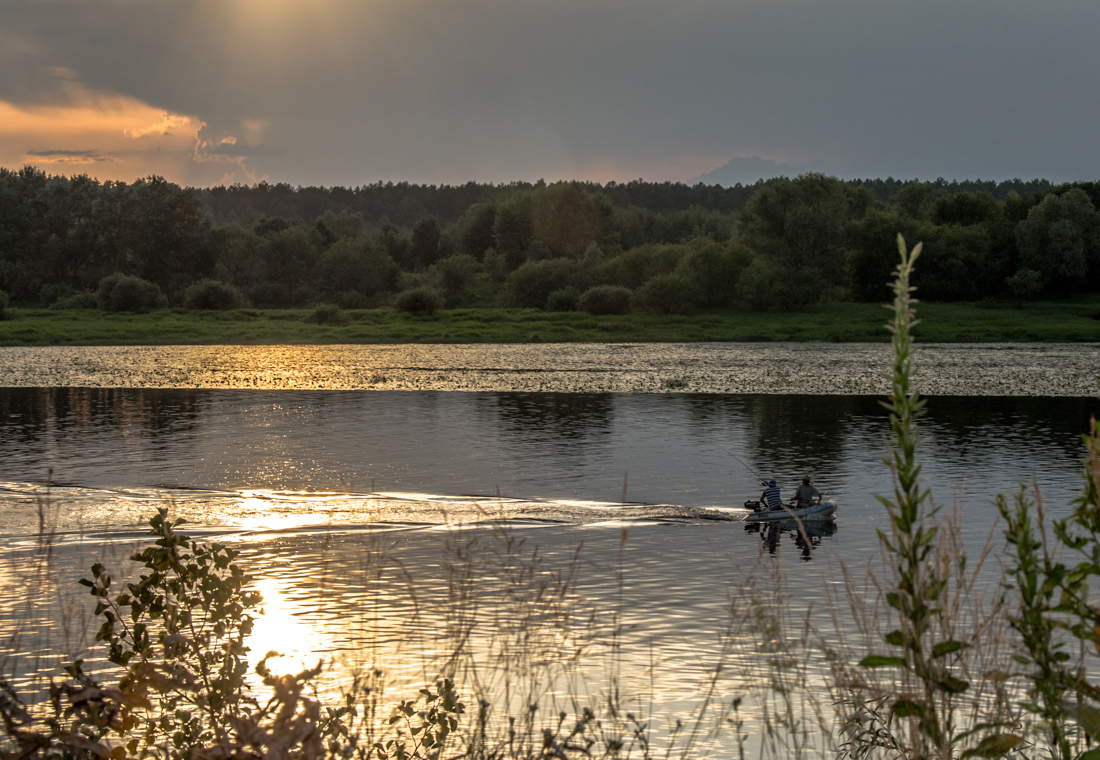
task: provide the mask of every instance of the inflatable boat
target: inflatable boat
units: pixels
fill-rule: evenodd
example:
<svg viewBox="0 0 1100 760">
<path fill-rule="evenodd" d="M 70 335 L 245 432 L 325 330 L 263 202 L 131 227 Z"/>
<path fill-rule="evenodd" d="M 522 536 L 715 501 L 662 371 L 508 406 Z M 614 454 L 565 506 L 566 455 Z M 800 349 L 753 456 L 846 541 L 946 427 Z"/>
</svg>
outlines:
<svg viewBox="0 0 1100 760">
<path fill-rule="evenodd" d="M 753 511 L 741 519 L 746 522 L 765 522 L 797 518 L 804 521 L 829 518 L 835 513 L 837 504 L 829 499 L 818 504 L 814 504 L 799 508 L 792 504 L 785 504 L 783 508 L 774 510 L 761 509 L 759 502 L 753 501 L 746 502 L 745 506 Z"/>
</svg>

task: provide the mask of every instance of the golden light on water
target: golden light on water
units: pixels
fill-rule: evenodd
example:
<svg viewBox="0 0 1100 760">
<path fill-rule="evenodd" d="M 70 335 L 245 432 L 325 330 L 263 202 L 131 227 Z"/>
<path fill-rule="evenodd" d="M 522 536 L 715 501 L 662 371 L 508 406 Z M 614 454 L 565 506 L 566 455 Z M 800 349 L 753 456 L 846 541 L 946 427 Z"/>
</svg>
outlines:
<svg viewBox="0 0 1100 760">
<path fill-rule="evenodd" d="M 324 648 L 322 640 L 315 629 L 301 621 L 296 613 L 301 611 L 300 607 L 287 597 L 284 591 L 286 584 L 275 578 L 263 578 L 254 585 L 264 598 L 261 605 L 263 611 L 246 643 L 249 648 L 249 664 L 251 669 L 270 652 L 277 652 L 280 656 L 269 659 L 266 666 L 276 675 L 294 674 L 316 665 Z"/>
</svg>

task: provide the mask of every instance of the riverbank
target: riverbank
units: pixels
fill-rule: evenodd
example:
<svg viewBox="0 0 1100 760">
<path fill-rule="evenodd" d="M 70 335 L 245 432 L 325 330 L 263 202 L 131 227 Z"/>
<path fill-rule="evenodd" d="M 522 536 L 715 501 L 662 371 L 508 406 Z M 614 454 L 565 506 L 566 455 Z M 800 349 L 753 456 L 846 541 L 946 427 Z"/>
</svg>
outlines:
<svg viewBox="0 0 1100 760">
<path fill-rule="evenodd" d="M 828 304 L 796 311 L 741 312 L 737 311 L 702 313 L 693 316 L 638 314 L 619 316 L 594 316 L 577 312 L 554 313 L 528 309 L 449 309 L 429 316 L 414 316 L 390 309 L 348 310 L 320 322 L 312 309 L 204 311 L 168 309 L 145 314 L 109 313 L 92 310 L 9 309 L 11 319 L 0 321 L 0 346 L 99 345 L 139 345 L 416 344 L 628 342 L 762 342 L 783 341 L 884 342 L 889 338 L 884 328 L 886 314 L 880 304 Z M 1018 309 L 1009 304 L 961 303 L 922 303 L 922 322 L 915 330 L 919 342 L 945 343 L 1040 342 L 1100 342 L 1100 296 L 1086 296 L 1064 301 L 1029 303 Z"/>
</svg>

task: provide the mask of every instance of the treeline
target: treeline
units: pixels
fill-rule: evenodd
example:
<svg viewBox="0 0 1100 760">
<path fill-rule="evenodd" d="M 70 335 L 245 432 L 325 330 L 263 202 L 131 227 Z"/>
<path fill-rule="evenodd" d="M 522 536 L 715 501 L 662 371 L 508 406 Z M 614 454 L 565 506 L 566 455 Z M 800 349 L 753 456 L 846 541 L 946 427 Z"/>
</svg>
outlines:
<svg viewBox="0 0 1100 760">
<path fill-rule="evenodd" d="M 20 171 L 0 170 L 0 286 L 17 306 L 146 310 L 166 305 L 195 308 L 336 306 L 353 309 L 390 305 L 412 311 L 481 306 L 509 306 L 613 313 L 633 309 L 680 314 L 700 309 L 787 308 L 833 300 L 881 300 L 894 263 L 896 233 L 926 245 L 916 283 L 927 300 L 1029 299 L 1100 290 L 1100 183 L 1053 185 L 1044 181 L 970 182 L 875 180 L 843 181 L 817 174 L 732 187 L 639 182 L 432 186 L 380 184 L 354 188 L 298 188 L 265 184 L 191 190 L 154 176 L 131 183 L 51 176 L 28 166 Z"/>
<path fill-rule="evenodd" d="M 409 228 L 424 217 L 433 216 L 443 227 L 458 223 L 473 204 L 496 202 L 515 192 L 533 191 L 547 187 L 545 183 L 480 184 L 472 182 L 459 186 L 418 185 L 407 183 L 379 183 L 352 188 L 294 187 L 285 183 L 272 184 L 262 182 L 255 185 L 220 186 L 199 191 L 216 222 L 240 222 L 261 217 L 275 217 L 311 222 L 327 212 L 360 214 L 367 224 L 391 223 Z M 582 183 L 588 193 L 604 195 L 618 208 L 636 207 L 659 214 L 697 208 L 729 214 L 738 213 L 756 192 L 777 180 L 762 180 L 750 185 L 721 186 L 636 180 L 625 183 Z M 1046 180 L 970 181 L 948 181 L 941 178 L 929 183 L 891 178 L 846 180 L 847 186 L 867 188 L 878 202 L 888 203 L 905 188 L 913 185 L 930 186 L 947 194 L 984 192 L 1003 202 L 1011 192 L 1028 195 L 1049 190 L 1051 186 Z"/>
</svg>

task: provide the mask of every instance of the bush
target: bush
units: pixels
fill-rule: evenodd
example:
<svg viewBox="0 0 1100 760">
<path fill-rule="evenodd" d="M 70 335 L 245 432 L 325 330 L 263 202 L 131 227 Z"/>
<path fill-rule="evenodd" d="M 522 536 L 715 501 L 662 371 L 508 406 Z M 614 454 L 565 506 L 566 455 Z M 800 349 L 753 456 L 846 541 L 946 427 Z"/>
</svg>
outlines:
<svg viewBox="0 0 1100 760">
<path fill-rule="evenodd" d="M 507 273 L 507 263 L 506 258 L 503 253 L 499 253 L 494 248 L 488 248 L 485 253 L 482 264 L 482 269 L 495 282 L 502 282 L 506 279 Z"/>
<path fill-rule="evenodd" d="M 167 299 L 156 284 L 135 276 L 116 274 L 105 277 L 100 281 L 96 297 L 98 308 L 105 311 L 119 312 L 124 311 L 142 313 L 167 306 Z"/>
<path fill-rule="evenodd" d="M 623 315 L 629 311 L 631 296 L 631 291 L 626 287 L 605 285 L 590 288 L 578 299 L 578 309 L 594 315 Z"/>
<path fill-rule="evenodd" d="M 329 303 L 323 303 L 317 305 L 312 312 L 309 321 L 315 322 L 319 324 L 340 324 L 347 321 L 347 317 L 344 313 L 337 305 Z"/>
<path fill-rule="evenodd" d="M 380 246 L 373 245 L 364 238 L 353 238 L 338 241 L 330 246 L 320 258 L 317 265 L 316 275 L 323 290 L 330 293 L 344 291 L 356 291 L 370 297 L 383 292 L 395 290 L 399 269 L 388 252 Z"/>
<path fill-rule="evenodd" d="M 38 296 L 38 302 L 43 306 L 49 307 L 57 301 L 63 298 L 73 295 L 76 291 L 68 285 L 52 283 L 46 283 L 40 288 Z"/>
<path fill-rule="evenodd" d="M 207 278 L 195 282 L 186 289 L 183 298 L 183 305 L 189 309 L 216 310 L 224 310 L 240 308 L 246 305 L 246 300 L 240 290 L 234 286 L 221 281 Z"/>
<path fill-rule="evenodd" d="M 292 288 L 283 283 L 268 281 L 252 286 L 248 292 L 249 298 L 254 306 L 282 309 L 307 306 L 317 301 L 317 293 L 308 285 L 302 284 Z"/>
<path fill-rule="evenodd" d="M 1016 307 L 1020 309 L 1025 301 L 1033 300 L 1041 291 L 1043 287 L 1043 283 L 1041 275 L 1038 271 L 1021 266 L 1012 277 L 1006 279 L 1005 284 L 1009 292 L 1015 301 Z"/>
<path fill-rule="evenodd" d="M 508 277 L 507 285 L 510 301 L 517 306 L 527 308 L 544 308 L 551 293 L 571 286 L 577 287 L 581 276 L 577 263 L 566 258 L 527 262 Z"/>
<path fill-rule="evenodd" d="M 336 305 L 343 309 L 364 309 L 371 308 L 372 304 L 371 298 L 355 290 L 346 290 L 336 293 L 334 300 Z"/>
<path fill-rule="evenodd" d="M 633 301 L 635 305 L 658 314 L 688 314 L 695 311 L 702 299 L 701 289 L 690 279 L 684 275 L 671 274 L 669 275 L 659 275 L 651 279 L 634 293 Z"/>
<path fill-rule="evenodd" d="M 412 314 L 432 314 L 439 309 L 443 308 L 444 299 L 438 292 L 425 288 L 417 288 L 400 293 L 395 302 L 396 308 L 400 311 Z"/>
<path fill-rule="evenodd" d="M 741 308 L 752 310 L 761 310 L 782 305 L 783 291 L 782 284 L 779 280 L 779 274 L 775 267 L 762 258 L 756 258 L 743 272 L 737 286 L 737 305 Z"/>
<path fill-rule="evenodd" d="M 697 305 L 701 308 L 728 308 L 735 305 L 737 285 L 743 272 L 753 260 L 753 253 L 743 245 L 736 243 L 721 245 L 708 241 L 693 241 L 690 252 L 682 257 L 675 273 L 685 277 L 697 286 L 701 300 Z"/>
<path fill-rule="evenodd" d="M 428 271 L 430 281 L 433 281 L 444 296 L 448 307 L 453 308 L 459 305 L 477 274 L 478 263 L 474 257 L 464 254 L 458 254 L 437 261 Z"/>
<path fill-rule="evenodd" d="M 545 307 L 546 311 L 555 312 L 563 312 L 576 311 L 578 302 L 581 295 L 580 291 L 576 287 L 568 286 L 568 287 L 553 291 L 548 297 Z"/>
<path fill-rule="evenodd" d="M 50 303 L 48 308 L 52 310 L 83 309 L 93 309 L 97 308 L 97 301 L 96 294 L 89 292 L 77 292 L 59 298 Z"/>
<path fill-rule="evenodd" d="M 5 290 L 0 290 L 0 320 L 10 319 L 12 315 L 9 310 L 10 299 L 8 294 Z"/>
</svg>

